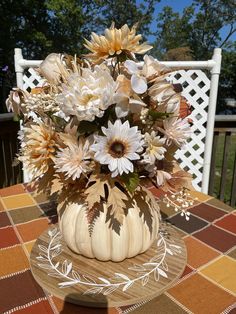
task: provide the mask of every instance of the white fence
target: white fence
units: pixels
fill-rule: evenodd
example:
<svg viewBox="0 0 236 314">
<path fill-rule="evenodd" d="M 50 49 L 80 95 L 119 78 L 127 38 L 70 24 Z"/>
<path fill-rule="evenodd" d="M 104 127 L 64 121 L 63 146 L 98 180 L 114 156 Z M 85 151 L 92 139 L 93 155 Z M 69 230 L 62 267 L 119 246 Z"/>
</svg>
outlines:
<svg viewBox="0 0 236 314">
<path fill-rule="evenodd" d="M 215 48 L 212 59 L 207 61 L 170 61 L 161 63 L 177 70 L 171 74 L 168 79 L 175 83 L 181 83 L 183 90 L 182 94 L 186 98 L 193 108 L 193 110 L 190 116 L 193 122 L 193 134 L 185 150 L 178 150 L 175 156 L 180 162 L 181 167 L 189 171 L 193 176 L 193 185 L 196 190 L 206 193 L 208 192 L 213 137 L 215 113 L 218 87 L 219 76 L 221 67 L 221 48 Z M 15 68 L 17 80 L 17 86 L 26 90 L 42 85 L 43 81 L 34 68 L 40 66 L 41 60 L 24 60 L 21 49 L 15 48 Z M 203 70 L 211 71 L 209 79 Z"/>
</svg>

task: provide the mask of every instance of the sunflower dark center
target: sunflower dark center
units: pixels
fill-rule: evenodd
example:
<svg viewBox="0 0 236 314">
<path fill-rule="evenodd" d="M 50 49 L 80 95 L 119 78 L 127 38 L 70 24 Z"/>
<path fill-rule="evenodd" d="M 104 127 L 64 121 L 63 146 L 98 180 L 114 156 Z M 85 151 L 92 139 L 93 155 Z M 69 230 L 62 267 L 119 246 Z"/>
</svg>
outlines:
<svg viewBox="0 0 236 314">
<path fill-rule="evenodd" d="M 114 143 L 113 141 L 109 148 L 109 153 L 110 153 L 112 157 L 118 158 L 122 158 L 120 157 L 124 156 L 126 147 L 125 146 L 122 142 L 118 141 L 114 141 Z"/>
</svg>

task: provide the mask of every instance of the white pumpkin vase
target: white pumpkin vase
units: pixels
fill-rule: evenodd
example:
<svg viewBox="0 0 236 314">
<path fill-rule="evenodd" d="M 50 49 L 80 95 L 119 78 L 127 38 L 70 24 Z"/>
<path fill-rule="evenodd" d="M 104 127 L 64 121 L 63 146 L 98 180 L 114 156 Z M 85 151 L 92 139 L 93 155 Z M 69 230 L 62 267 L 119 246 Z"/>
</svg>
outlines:
<svg viewBox="0 0 236 314">
<path fill-rule="evenodd" d="M 83 200 L 78 198 L 77 200 L 67 204 L 62 214 L 59 214 L 59 226 L 64 239 L 69 248 L 76 253 L 89 258 L 95 258 L 102 261 L 106 261 L 110 260 L 115 262 L 119 262 L 127 258 L 133 257 L 148 250 L 157 237 L 159 228 L 159 208 L 155 200 L 148 197 L 149 202 L 145 202 L 139 196 L 135 196 L 127 202 L 130 204 L 125 212 L 122 223 L 117 230 L 115 226 L 111 227 L 111 220 L 107 220 L 108 210 L 105 202 L 100 204 L 102 210 L 94 223 L 92 232 L 90 232 L 87 216 L 87 207 Z"/>
</svg>

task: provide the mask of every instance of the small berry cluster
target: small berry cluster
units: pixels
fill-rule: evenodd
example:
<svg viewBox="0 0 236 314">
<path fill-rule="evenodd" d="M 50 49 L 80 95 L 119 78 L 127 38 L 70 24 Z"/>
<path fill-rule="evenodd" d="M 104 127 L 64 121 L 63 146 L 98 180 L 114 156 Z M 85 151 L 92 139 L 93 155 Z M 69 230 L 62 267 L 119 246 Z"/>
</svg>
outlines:
<svg viewBox="0 0 236 314">
<path fill-rule="evenodd" d="M 185 216 L 185 217 L 188 222 L 190 214 L 187 209 L 194 204 L 194 200 L 195 202 L 198 198 L 197 197 L 193 198 L 187 189 L 183 189 L 180 191 L 175 193 L 169 190 L 167 195 L 166 193 L 165 196 L 163 200 L 167 207 L 169 208 L 169 207 L 173 208 L 176 212 L 181 211 L 181 216 Z"/>
</svg>

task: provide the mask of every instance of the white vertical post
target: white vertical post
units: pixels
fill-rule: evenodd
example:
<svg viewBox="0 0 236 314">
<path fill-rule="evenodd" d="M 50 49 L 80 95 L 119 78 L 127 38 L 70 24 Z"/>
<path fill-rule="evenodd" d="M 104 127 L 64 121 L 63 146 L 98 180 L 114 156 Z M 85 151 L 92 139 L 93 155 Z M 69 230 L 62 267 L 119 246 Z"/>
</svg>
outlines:
<svg viewBox="0 0 236 314">
<path fill-rule="evenodd" d="M 211 80 L 209 100 L 208 113 L 207 125 L 206 132 L 205 149 L 204 160 L 203 172 L 202 183 L 202 192 L 207 194 L 208 192 L 209 180 L 210 172 L 211 156 L 212 152 L 213 138 L 215 118 L 216 105 L 218 88 L 219 77 L 221 68 L 221 49 L 219 48 L 215 48 L 214 50 L 213 57 L 213 61 L 215 61 L 215 65 L 213 67 L 211 71 Z"/>
<path fill-rule="evenodd" d="M 15 64 L 16 79 L 16 83 L 18 88 L 23 89 L 23 78 L 24 68 L 20 65 L 20 61 L 23 60 L 22 49 L 18 48 L 15 48 L 14 60 Z M 23 181 L 25 182 L 29 182 L 30 180 L 28 173 L 23 169 Z M 20 127 L 22 130 L 22 121 L 20 121 Z M 23 163 L 23 168 L 24 168 L 24 164 Z"/>
<path fill-rule="evenodd" d="M 22 49 L 18 48 L 15 48 L 15 52 L 14 57 L 15 65 L 16 79 L 17 87 L 22 89 L 23 87 L 23 75 L 24 69 L 20 64 L 20 60 L 23 60 Z"/>
</svg>

